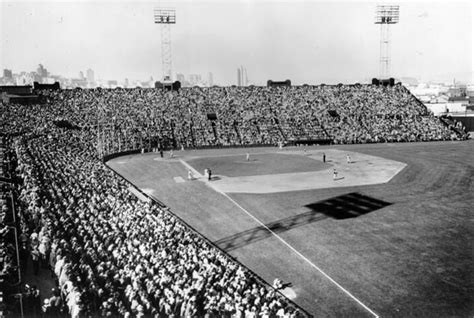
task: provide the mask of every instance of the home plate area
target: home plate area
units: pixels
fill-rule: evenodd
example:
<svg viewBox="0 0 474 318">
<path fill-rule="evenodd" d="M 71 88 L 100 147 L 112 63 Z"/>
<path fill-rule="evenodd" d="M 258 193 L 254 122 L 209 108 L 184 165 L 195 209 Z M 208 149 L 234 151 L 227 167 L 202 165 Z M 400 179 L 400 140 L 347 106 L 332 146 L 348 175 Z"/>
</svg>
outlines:
<svg viewBox="0 0 474 318">
<path fill-rule="evenodd" d="M 389 181 L 407 165 L 400 162 L 379 157 L 360 153 L 333 149 L 327 149 L 323 151 L 317 150 L 289 150 L 272 153 L 250 153 L 248 161 L 246 154 L 217 156 L 212 157 L 184 158 L 186 162 L 182 162 L 188 169 L 192 169 L 198 180 L 205 182 L 217 191 L 227 193 L 270 193 L 366 185 L 385 183 Z M 197 171 L 203 171 L 207 168 L 211 169 L 215 178 L 210 182 Z M 325 162 L 322 161 L 325 154 Z"/>
</svg>

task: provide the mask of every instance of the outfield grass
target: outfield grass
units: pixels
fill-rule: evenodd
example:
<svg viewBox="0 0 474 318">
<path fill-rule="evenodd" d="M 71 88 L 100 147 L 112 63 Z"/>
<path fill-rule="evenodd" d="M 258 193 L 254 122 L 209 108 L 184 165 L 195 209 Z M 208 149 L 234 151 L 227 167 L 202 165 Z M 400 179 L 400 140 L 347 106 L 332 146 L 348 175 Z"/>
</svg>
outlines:
<svg viewBox="0 0 474 318">
<path fill-rule="evenodd" d="M 175 183 L 172 177 L 179 176 L 186 178 L 186 169 L 178 162 L 152 160 L 157 156 L 152 154 L 117 158 L 108 163 L 140 188 L 152 189 L 152 194 L 171 207 L 172 211 L 265 279 L 271 282 L 276 276 L 292 283 L 297 297 L 293 300 L 317 316 L 371 316 L 368 312 L 320 273 L 313 265 L 317 266 L 358 299 L 381 316 L 411 317 L 415 316 L 438 317 L 469 317 L 474 315 L 474 227 L 472 213 L 474 209 L 474 141 L 464 142 L 447 142 L 363 145 L 323 147 L 318 149 L 339 149 L 379 156 L 406 163 L 407 167 L 388 183 L 379 185 L 314 190 L 268 194 L 228 194 L 237 202 L 302 255 L 304 259 L 222 195 L 198 181 Z M 182 157 L 211 157 L 240 151 L 227 150 L 191 151 L 177 154 Z M 365 212 L 351 217 L 338 218 L 328 206 L 333 206 L 335 210 L 344 208 Z M 289 157 L 286 166 L 298 165 Z M 257 151 L 276 151 L 271 148 Z M 271 166 L 277 172 L 280 166 Z"/>
</svg>

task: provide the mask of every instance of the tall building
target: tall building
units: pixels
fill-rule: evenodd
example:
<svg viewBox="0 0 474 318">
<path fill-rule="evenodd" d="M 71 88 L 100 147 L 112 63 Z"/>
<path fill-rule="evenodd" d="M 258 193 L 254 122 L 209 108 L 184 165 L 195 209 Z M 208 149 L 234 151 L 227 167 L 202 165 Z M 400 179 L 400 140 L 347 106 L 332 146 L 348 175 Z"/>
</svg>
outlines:
<svg viewBox="0 0 474 318">
<path fill-rule="evenodd" d="M 209 87 L 213 86 L 213 74 L 214 73 L 210 72 L 208 74 L 208 85 Z"/>
<path fill-rule="evenodd" d="M 81 70 L 79 73 L 79 79 L 81 80 L 85 79 L 84 74 Z"/>
<path fill-rule="evenodd" d="M 246 68 L 243 68 L 243 85 L 246 86 L 248 85 L 248 81 L 247 70 Z"/>
<path fill-rule="evenodd" d="M 38 74 L 37 74 L 34 72 L 26 73 L 28 72 L 23 72 L 17 77 L 16 78 L 16 85 L 32 85 L 34 81 L 37 81 Z"/>
<path fill-rule="evenodd" d="M 189 77 L 189 81 L 191 85 L 197 85 L 201 83 L 201 75 L 199 74 L 190 74 Z"/>
<path fill-rule="evenodd" d="M 46 68 L 44 68 L 42 64 L 39 64 L 37 70 L 37 72 L 36 72 L 38 76 L 42 79 L 43 78 L 48 77 L 48 72 Z"/>
<path fill-rule="evenodd" d="M 237 77 L 238 77 L 237 81 L 237 85 L 240 86 L 247 86 L 248 84 L 248 80 L 246 68 L 245 69 L 242 65 L 241 67 L 237 69 Z"/>
<path fill-rule="evenodd" d="M 88 69 L 86 72 L 87 80 L 90 84 L 91 83 L 95 82 L 94 73 L 95 72 L 91 69 Z"/>
<path fill-rule="evenodd" d="M 12 77 L 13 79 L 12 70 L 4 69 L 3 72 L 3 78 L 8 79 L 12 79 Z"/>
</svg>

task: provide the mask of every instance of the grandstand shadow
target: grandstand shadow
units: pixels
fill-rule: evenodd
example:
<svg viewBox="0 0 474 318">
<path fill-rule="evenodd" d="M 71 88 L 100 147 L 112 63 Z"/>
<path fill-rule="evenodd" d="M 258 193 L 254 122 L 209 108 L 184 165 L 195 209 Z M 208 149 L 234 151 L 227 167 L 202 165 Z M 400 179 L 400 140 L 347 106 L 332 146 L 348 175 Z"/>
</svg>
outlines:
<svg viewBox="0 0 474 318">
<path fill-rule="evenodd" d="M 353 192 L 308 205 L 304 206 L 317 213 L 321 213 L 335 219 L 344 219 L 357 217 L 371 212 L 385 207 L 392 204 L 387 202 L 371 197 L 355 192 Z"/>
<path fill-rule="evenodd" d="M 294 228 L 325 219 L 327 216 L 314 211 L 309 211 L 307 212 L 269 223 L 264 226 L 259 226 L 224 238 L 214 242 L 217 245 L 225 251 L 231 251 L 247 245 L 264 239 L 272 235 L 272 234 L 269 230 L 277 234 L 290 230 Z"/>
<path fill-rule="evenodd" d="M 250 229 L 221 239 L 214 242 L 219 247 L 228 252 L 242 247 L 267 238 L 272 235 L 271 231 L 276 234 L 282 233 L 289 230 L 315 222 L 323 220 L 329 217 L 336 219 L 344 219 L 357 217 L 382 208 L 392 204 L 391 203 L 380 200 L 354 192 L 325 200 L 304 206 L 310 209 L 310 211 L 293 216 Z"/>
</svg>

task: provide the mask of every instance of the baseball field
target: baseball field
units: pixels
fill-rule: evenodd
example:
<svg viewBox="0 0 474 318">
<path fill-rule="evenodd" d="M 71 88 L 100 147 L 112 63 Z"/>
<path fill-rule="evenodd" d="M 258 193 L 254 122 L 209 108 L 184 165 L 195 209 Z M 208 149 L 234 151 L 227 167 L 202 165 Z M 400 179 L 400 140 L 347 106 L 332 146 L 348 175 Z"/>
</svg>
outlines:
<svg viewBox="0 0 474 318">
<path fill-rule="evenodd" d="M 109 166 L 146 193 L 169 206 L 172 212 L 268 282 L 278 278 L 290 284 L 283 293 L 315 316 L 386 317 L 473 317 L 474 311 L 474 141 L 461 142 L 441 142 L 274 148 L 245 148 L 175 151 L 172 158 L 167 152 L 162 159 L 157 152 L 119 157 L 108 162 Z M 212 170 L 211 181 L 204 173 L 205 168 Z"/>
</svg>

